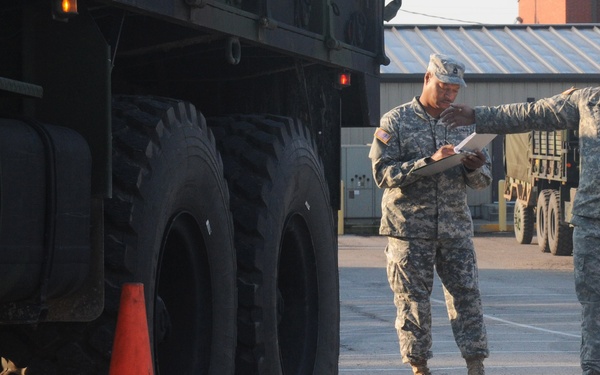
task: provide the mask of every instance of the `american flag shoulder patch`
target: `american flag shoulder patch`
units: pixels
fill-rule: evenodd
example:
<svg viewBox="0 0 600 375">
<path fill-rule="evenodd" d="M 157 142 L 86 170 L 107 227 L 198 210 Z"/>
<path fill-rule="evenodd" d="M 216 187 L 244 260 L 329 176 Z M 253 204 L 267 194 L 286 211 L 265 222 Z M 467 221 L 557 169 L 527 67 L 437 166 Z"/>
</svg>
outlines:
<svg viewBox="0 0 600 375">
<path fill-rule="evenodd" d="M 390 141 L 392 137 L 389 133 L 384 130 L 378 127 L 374 134 L 375 137 L 382 142 L 387 145 L 389 141 Z"/>
</svg>

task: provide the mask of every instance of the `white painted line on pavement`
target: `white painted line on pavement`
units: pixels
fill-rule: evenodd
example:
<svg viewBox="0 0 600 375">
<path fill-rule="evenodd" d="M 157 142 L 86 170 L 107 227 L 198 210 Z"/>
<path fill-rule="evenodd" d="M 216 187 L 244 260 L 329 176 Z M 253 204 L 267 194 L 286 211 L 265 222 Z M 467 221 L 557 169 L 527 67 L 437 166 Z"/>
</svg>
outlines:
<svg viewBox="0 0 600 375">
<path fill-rule="evenodd" d="M 568 337 L 580 338 L 582 336 L 569 333 L 551 330 L 546 329 L 530 325 L 518 323 L 503 319 L 491 316 L 484 314 L 484 318 L 487 319 L 496 321 L 511 325 L 518 327 L 530 329 L 553 334 L 560 335 Z M 445 304 L 445 301 L 435 299 L 431 299 L 431 301 L 441 304 Z"/>
<path fill-rule="evenodd" d="M 513 322 L 503 319 L 490 316 L 484 314 L 484 318 L 516 326 L 533 330 L 541 331 L 542 332 L 565 336 L 567 337 L 580 338 L 580 335 L 572 334 L 569 333 L 546 329 L 534 326 Z"/>
</svg>

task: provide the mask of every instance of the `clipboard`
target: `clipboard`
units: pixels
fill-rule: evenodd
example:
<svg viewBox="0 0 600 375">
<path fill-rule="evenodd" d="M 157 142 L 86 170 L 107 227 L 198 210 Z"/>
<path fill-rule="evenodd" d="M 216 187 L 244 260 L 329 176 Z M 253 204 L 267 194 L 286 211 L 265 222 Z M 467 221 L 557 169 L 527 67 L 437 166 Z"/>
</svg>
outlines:
<svg viewBox="0 0 600 375">
<path fill-rule="evenodd" d="M 474 132 L 467 137 L 458 145 L 454 148 L 456 153 L 467 152 L 473 152 L 477 150 L 481 150 L 489 144 L 497 135 L 495 134 L 479 134 Z"/>
<path fill-rule="evenodd" d="M 412 170 L 411 173 L 424 176 L 430 176 L 439 173 L 457 165 L 461 164 L 463 158 L 477 150 L 481 150 L 491 142 L 497 135 L 495 134 L 478 134 L 474 132 L 454 147 L 455 154 Z"/>
</svg>

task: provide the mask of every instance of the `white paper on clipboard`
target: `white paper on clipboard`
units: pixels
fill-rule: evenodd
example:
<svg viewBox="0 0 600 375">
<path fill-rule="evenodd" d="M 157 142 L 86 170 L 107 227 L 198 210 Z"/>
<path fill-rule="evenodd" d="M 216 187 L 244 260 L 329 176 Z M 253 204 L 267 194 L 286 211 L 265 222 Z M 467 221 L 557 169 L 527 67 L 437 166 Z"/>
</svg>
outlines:
<svg viewBox="0 0 600 375">
<path fill-rule="evenodd" d="M 422 167 L 413 170 L 412 173 L 424 176 L 431 176 L 452 167 L 459 165 L 467 153 L 476 151 L 477 150 L 481 150 L 495 138 L 497 134 L 478 134 L 474 132 L 464 139 L 459 145 L 455 146 L 455 150 L 456 154 L 450 156 L 428 164 Z"/>
<path fill-rule="evenodd" d="M 473 152 L 477 150 L 481 150 L 491 142 L 497 135 L 495 134 L 480 134 L 473 132 L 454 148 L 456 153 L 467 152 Z"/>
</svg>

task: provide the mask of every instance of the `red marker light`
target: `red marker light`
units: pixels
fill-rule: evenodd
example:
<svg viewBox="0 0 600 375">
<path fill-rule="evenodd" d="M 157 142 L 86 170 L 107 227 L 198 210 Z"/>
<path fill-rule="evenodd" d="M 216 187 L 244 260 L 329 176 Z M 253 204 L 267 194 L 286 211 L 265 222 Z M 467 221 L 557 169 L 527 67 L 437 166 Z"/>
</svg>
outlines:
<svg viewBox="0 0 600 375">
<path fill-rule="evenodd" d="M 351 85 L 351 77 L 350 73 L 339 73 L 338 76 L 338 84 L 342 87 L 347 87 Z"/>
</svg>

